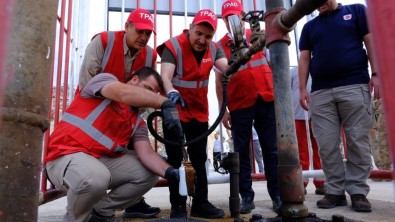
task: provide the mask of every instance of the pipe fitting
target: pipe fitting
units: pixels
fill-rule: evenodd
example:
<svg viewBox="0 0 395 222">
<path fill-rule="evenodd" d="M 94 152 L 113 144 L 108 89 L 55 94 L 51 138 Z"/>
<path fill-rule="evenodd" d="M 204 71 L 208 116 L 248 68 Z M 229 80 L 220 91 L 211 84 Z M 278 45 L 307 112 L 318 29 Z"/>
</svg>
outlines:
<svg viewBox="0 0 395 222">
<path fill-rule="evenodd" d="M 288 35 L 289 29 L 285 27 L 284 29 L 285 25 L 281 24 L 281 15 L 285 13 L 285 8 L 281 7 L 277 7 L 267 11 L 264 15 L 264 18 L 266 30 L 266 45 L 267 47 L 274 42 L 279 41 L 287 42 L 288 46 L 291 42 L 290 38 Z"/>
</svg>

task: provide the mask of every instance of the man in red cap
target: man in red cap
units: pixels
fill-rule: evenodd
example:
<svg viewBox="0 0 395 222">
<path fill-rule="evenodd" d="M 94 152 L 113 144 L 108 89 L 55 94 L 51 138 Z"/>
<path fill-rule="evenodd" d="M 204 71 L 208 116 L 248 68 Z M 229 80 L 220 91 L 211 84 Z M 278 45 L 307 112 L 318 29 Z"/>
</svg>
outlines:
<svg viewBox="0 0 395 222">
<path fill-rule="evenodd" d="M 217 26 L 217 17 L 215 13 L 208 9 L 202 9 L 196 13 L 189 30 L 184 30 L 183 33 L 170 39 L 158 47 L 157 51 L 161 57 L 161 74 L 163 78 L 165 90 L 167 97 L 177 105 L 186 139 L 188 141 L 198 137 L 208 130 L 208 102 L 207 98 L 209 77 L 211 69 L 215 65 L 220 71 L 225 71 L 228 66 L 225 56 L 218 48 L 215 42 L 212 42 Z M 195 193 L 193 197 L 191 212 L 191 216 L 207 218 L 220 218 L 224 216 L 224 211 L 213 206 L 208 200 L 208 187 L 205 163 L 207 159 L 206 146 L 207 148 L 207 138 L 204 138 L 188 147 L 188 154 L 196 173 Z M 169 185 L 171 209 L 171 218 L 187 218 L 186 203 L 186 198 L 179 195 L 178 188 L 178 184 Z M 168 157 L 168 163 L 176 168 L 180 167 L 183 157 L 181 147 L 166 145 L 166 149 Z M 170 132 L 164 129 L 164 135 L 167 140 L 176 141 L 175 136 Z"/>
<path fill-rule="evenodd" d="M 80 70 L 78 91 L 82 90 L 90 79 L 99 74 L 104 73 L 109 73 L 115 76 L 120 82 L 125 83 L 133 75 L 135 71 L 143 67 L 151 67 L 156 69 L 156 61 L 157 55 L 156 51 L 151 48 L 147 44 L 154 29 L 154 17 L 150 12 L 144 9 L 139 8 L 133 10 L 130 14 L 126 22 L 124 31 L 106 32 L 102 32 L 94 36 L 87 47 L 82 65 Z M 128 218 L 137 217 L 151 217 L 159 213 L 160 209 L 156 207 L 152 207 L 145 203 L 144 199 L 140 199 L 136 204 L 125 209 L 124 216 Z"/>
<path fill-rule="evenodd" d="M 153 69 L 149 67 L 143 67 L 135 72 L 128 82 L 123 83 L 116 78 L 117 71 L 97 74 L 80 90 L 76 94 L 72 102 L 65 111 L 62 118 L 49 138 L 48 147 L 48 154 L 45 159 L 46 164 L 45 168 L 49 179 L 57 188 L 67 191 L 67 211 L 62 221 L 67 222 L 116 222 L 114 212 L 119 209 L 123 209 L 140 201 L 143 194 L 149 191 L 158 182 L 158 175 L 165 178 L 170 182 L 179 183 L 178 169 L 173 168 L 154 151 L 150 143 L 146 124 L 142 119 L 139 112 L 139 107 L 161 108 L 163 113 L 163 127 L 169 130 L 177 130 L 179 135 L 183 135 L 175 104 L 165 97 L 158 94 L 163 88 L 163 82 L 160 75 Z M 127 150 L 133 148 L 133 151 Z"/>
<path fill-rule="evenodd" d="M 227 129 L 231 129 L 235 152 L 239 153 L 240 162 L 239 187 L 239 191 L 242 199 L 239 213 L 244 214 L 250 213 L 255 207 L 253 200 L 255 194 L 252 188 L 251 166 L 250 151 L 249 147 L 252 136 L 252 127 L 253 125 L 258 135 L 264 161 L 266 179 L 268 192 L 272 200 L 274 212 L 278 212 L 281 206 L 280 193 L 277 172 L 278 156 L 276 142 L 276 132 L 274 102 L 274 96 L 272 78 L 272 73 L 263 52 L 258 52 L 251 58 L 249 62 L 239 68 L 238 72 L 231 78 L 228 87 L 228 107 L 229 112 L 225 112 L 222 122 Z M 229 15 L 237 15 L 241 20 L 245 14 L 241 3 L 236 0 L 226 0 L 222 6 L 222 17 L 229 32 L 222 38 L 218 41 L 218 46 L 222 48 L 228 59 L 231 54 L 231 46 L 233 42 L 228 21 Z M 223 100 L 222 95 L 223 88 L 221 82 L 221 73 L 216 70 L 216 77 L 217 95 L 220 106 Z M 244 45 L 248 46 L 247 41 L 244 37 Z M 244 32 L 244 21 L 241 22 Z M 247 30 L 247 35 L 251 33 L 251 30 Z"/>
</svg>

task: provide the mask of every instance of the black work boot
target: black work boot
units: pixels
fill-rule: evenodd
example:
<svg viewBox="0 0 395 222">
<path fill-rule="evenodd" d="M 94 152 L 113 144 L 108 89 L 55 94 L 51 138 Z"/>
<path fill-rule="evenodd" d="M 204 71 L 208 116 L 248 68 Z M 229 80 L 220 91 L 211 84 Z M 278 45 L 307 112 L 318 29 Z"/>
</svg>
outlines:
<svg viewBox="0 0 395 222">
<path fill-rule="evenodd" d="M 188 215 L 188 214 L 186 210 L 186 206 L 175 206 L 173 207 L 172 205 L 171 209 L 170 218 L 184 218 L 186 219 Z"/>
<path fill-rule="evenodd" d="M 145 202 L 144 198 L 142 198 L 139 202 L 125 209 L 125 213 L 124 211 L 123 216 L 125 218 L 149 218 L 154 216 L 160 213 L 160 208 L 156 207 L 152 207 Z"/>
<path fill-rule="evenodd" d="M 317 201 L 317 204 L 318 208 L 322 208 L 326 209 L 333 208 L 337 206 L 346 206 L 347 204 L 346 196 L 345 195 L 341 195 L 325 194 L 324 198 L 322 199 Z"/>
<path fill-rule="evenodd" d="M 360 212 L 371 212 L 371 205 L 369 201 L 367 199 L 365 195 L 361 194 L 354 194 L 352 195 L 351 196 L 352 207 L 355 211 Z"/>
<path fill-rule="evenodd" d="M 250 213 L 254 208 L 255 210 L 255 205 L 252 197 L 244 197 L 241 202 L 240 209 L 240 214 L 246 214 Z"/>
<path fill-rule="evenodd" d="M 186 205 L 187 197 L 181 196 L 179 196 L 178 201 L 177 203 L 172 204 L 170 216 L 170 218 L 187 218 L 188 216 L 187 210 L 186 209 Z"/>
<path fill-rule="evenodd" d="M 282 202 L 280 196 L 275 196 L 272 201 L 273 209 L 274 212 L 278 214 L 279 214 L 280 211 L 282 206 Z"/>
<path fill-rule="evenodd" d="M 211 219 L 220 218 L 224 217 L 225 214 L 223 210 L 218 208 L 213 205 L 207 200 L 200 202 L 194 202 L 192 203 L 191 212 L 191 216 L 196 217 L 206 218 Z"/>
<path fill-rule="evenodd" d="M 90 217 L 88 221 L 89 222 L 117 222 L 117 221 L 114 215 L 110 216 L 106 216 L 100 215 L 100 214 L 96 212 L 97 211 L 93 209 Z"/>
<path fill-rule="evenodd" d="M 324 186 L 324 184 L 316 186 L 315 193 L 315 194 L 320 195 L 324 195 L 326 194 L 326 190 Z"/>
</svg>

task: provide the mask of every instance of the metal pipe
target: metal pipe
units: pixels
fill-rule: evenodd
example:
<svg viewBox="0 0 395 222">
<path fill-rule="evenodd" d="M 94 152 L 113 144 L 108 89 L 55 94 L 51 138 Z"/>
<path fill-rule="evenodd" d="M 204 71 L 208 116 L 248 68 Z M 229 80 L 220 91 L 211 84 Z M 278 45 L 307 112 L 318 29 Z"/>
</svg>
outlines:
<svg viewBox="0 0 395 222">
<path fill-rule="evenodd" d="M 395 69 L 395 47 L 393 39 L 394 37 L 390 27 L 395 26 L 395 17 L 393 16 L 395 13 L 395 1 L 375 0 L 368 0 L 367 2 L 368 18 L 369 26 L 372 36 L 376 59 L 376 70 L 379 76 L 381 91 L 380 91 L 383 101 L 384 113 L 386 120 L 386 127 L 388 131 L 387 135 L 387 139 L 392 152 L 392 162 L 394 167 L 395 161 L 395 105 L 395 98 L 392 94 L 393 88 L 395 84 L 395 76 L 392 74 Z M 394 171 L 394 177 L 395 175 L 395 169 Z"/>
<path fill-rule="evenodd" d="M 7 53 L 6 72 L 13 70 L 14 74 L 7 85 L 4 102 L 0 112 L 3 112 L 0 131 L 0 176 L 1 180 L 0 191 L 0 221 L 37 221 L 38 211 L 41 160 L 43 140 L 43 133 L 49 125 L 47 118 L 47 106 L 49 87 L 49 73 L 51 65 L 51 54 L 55 52 L 52 47 L 55 31 L 58 1 L 49 0 L 37 1 L 33 4 L 24 0 L 14 0 L 14 9 L 11 14 L 11 28 L 9 33 L 9 49 Z"/>
<path fill-rule="evenodd" d="M 240 169 L 239 153 L 235 152 L 232 152 L 228 154 L 228 168 L 230 175 L 229 180 L 230 178 L 230 190 L 229 205 L 229 209 L 231 213 L 231 217 L 234 218 L 238 218 L 240 215 L 240 207 L 239 186 L 239 179 Z"/>
<path fill-rule="evenodd" d="M 1 1 L 0 6 L 4 9 L 2 14 L 1 12 L 0 17 L 0 27 L 2 27 L 2 32 L 3 32 L 0 36 L 0 106 L 2 105 L 3 97 L 3 93 L 7 84 L 9 76 L 7 76 L 12 74 L 12 72 L 6 74 L 5 67 L 6 54 L 8 47 L 8 43 L 10 26 L 11 22 L 11 15 L 13 8 L 13 1 L 11 0 L 4 0 L 6 1 Z"/>
<path fill-rule="evenodd" d="M 266 12 L 264 18 L 266 30 L 266 46 L 269 48 L 275 95 L 275 107 L 278 153 L 278 172 L 280 187 L 281 197 L 283 204 L 280 214 L 286 222 L 291 219 L 302 219 L 308 217 L 308 208 L 303 204 L 304 198 L 304 194 L 302 174 L 302 169 L 299 161 L 298 148 L 295 130 L 295 124 L 292 109 L 292 97 L 289 70 L 290 65 L 288 47 L 290 40 L 288 33 L 293 30 L 294 26 L 299 19 L 315 10 L 319 5 L 323 4 L 326 0 L 300 0 L 286 12 L 282 0 L 266 0 Z"/>
</svg>

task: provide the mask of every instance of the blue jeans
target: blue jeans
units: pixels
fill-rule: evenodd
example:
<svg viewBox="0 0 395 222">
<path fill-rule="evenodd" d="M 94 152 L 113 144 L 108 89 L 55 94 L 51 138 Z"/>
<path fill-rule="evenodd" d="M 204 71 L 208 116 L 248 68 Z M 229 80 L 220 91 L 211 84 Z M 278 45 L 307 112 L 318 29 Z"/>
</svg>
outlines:
<svg viewBox="0 0 395 222">
<path fill-rule="evenodd" d="M 268 192 L 272 200 L 276 197 L 280 197 L 280 192 L 277 172 L 278 158 L 276 139 L 276 124 L 275 117 L 274 102 L 266 102 L 259 97 L 254 105 L 247 108 L 236 110 L 230 112 L 232 123 L 232 134 L 235 152 L 239 153 L 240 164 L 239 187 L 239 191 L 242 198 L 250 197 L 254 198 L 255 194 L 252 187 L 250 148 L 250 141 L 252 137 L 252 127 L 253 123 L 257 132 L 262 151 L 264 166 L 265 164 L 265 174 L 267 181 L 267 186 Z"/>
</svg>

